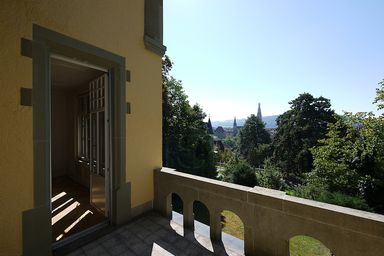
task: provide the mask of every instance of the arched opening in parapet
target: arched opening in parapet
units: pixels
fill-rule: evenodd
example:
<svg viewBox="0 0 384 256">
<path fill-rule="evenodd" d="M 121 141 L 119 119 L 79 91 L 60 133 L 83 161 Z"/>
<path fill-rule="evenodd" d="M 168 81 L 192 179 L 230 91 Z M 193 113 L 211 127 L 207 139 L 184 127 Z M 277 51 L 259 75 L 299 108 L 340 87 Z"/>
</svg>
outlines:
<svg viewBox="0 0 384 256">
<path fill-rule="evenodd" d="M 194 201 L 193 205 L 194 221 L 194 228 L 195 232 L 199 233 L 208 237 L 210 236 L 210 214 L 208 208 L 202 202 L 198 201 Z"/>
<path fill-rule="evenodd" d="M 178 194 L 174 193 L 172 193 L 171 196 L 171 209 L 172 211 L 171 226 L 178 234 L 182 235 L 184 234 L 183 225 L 183 218 L 184 220 L 183 213 L 183 202 L 181 198 Z"/>
<path fill-rule="evenodd" d="M 312 237 L 303 235 L 299 235 L 292 237 L 289 241 L 289 246 L 290 256 L 300 256 L 304 255 L 323 256 L 334 256 L 334 254 L 320 241 Z"/>
<path fill-rule="evenodd" d="M 194 235 L 196 239 L 198 242 L 209 250 L 213 252 L 213 249 L 212 244 L 210 238 L 210 213 L 208 209 L 205 204 L 199 201 L 194 201 L 193 203 L 194 225 Z"/>
<path fill-rule="evenodd" d="M 229 249 L 237 252 L 244 253 L 244 223 L 238 215 L 231 211 L 227 210 L 223 210 L 221 213 L 222 236 L 222 241 L 225 247 Z"/>
</svg>

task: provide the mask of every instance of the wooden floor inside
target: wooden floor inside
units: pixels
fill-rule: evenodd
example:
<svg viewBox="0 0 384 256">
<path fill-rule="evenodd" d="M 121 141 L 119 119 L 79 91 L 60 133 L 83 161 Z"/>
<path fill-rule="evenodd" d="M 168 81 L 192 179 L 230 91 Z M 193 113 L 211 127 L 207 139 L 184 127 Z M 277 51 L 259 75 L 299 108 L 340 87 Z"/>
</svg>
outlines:
<svg viewBox="0 0 384 256">
<path fill-rule="evenodd" d="M 105 216 L 91 205 L 90 203 L 89 189 L 75 182 L 68 177 L 59 177 L 52 180 L 52 238 L 53 242 L 59 241 L 74 234 L 84 230 L 102 222 L 102 221 L 106 220 Z"/>
</svg>

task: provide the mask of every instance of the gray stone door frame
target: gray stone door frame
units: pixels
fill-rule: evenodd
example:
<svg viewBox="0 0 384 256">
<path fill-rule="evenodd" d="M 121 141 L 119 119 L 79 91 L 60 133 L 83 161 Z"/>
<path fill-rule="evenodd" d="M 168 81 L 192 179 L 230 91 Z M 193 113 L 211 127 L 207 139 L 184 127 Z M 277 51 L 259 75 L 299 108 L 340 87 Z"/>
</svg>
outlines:
<svg viewBox="0 0 384 256">
<path fill-rule="evenodd" d="M 52 53 L 100 66 L 108 70 L 111 77 L 110 92 L 111 156 L 110 170 L 111 174 L 111 206 L 110 219 L 112 224 L 119 224 L 129 220 L 131 207 L 130 198 L 130 183 L 126 183 L 126 122 L 126 111 L 125 88 L 126 79 L 125 58 L 105 50 L 34 24 L 33 29 L 32 54 L 33 72 L 33 94 L 32 98 L 33 114 L 33 166 L 34 188 L 33 192 L 34 208 L 23 212 L 22 220 L 23 230 L 23 255 L 49 255 L 51 251 L 51 200 L 51 88 L 50 57 Z"/>
</svg>

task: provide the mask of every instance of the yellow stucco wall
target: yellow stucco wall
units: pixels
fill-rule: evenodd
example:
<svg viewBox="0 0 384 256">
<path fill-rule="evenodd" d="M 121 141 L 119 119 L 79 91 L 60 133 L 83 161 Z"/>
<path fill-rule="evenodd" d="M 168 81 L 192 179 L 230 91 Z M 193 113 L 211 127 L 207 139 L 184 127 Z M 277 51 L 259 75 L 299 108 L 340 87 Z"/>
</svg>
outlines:
<svg viewBox="0 0 384 256">
<path fill-rule="evenodd" d="M 131 104 L 131 114 L 126 118 L 127 132 L 126 152 L 127 172 L 127 181 L 131 181 L 132 193 L 132 207 L 136 207 L 153 199 L 153 169 L 161 166 L 161 57 L 145 49 L 143 41 L 144 27 L 144 0 L 115 0 L 111 1 L 97 0 L 42 0 L 38 1 L 2 0 L 0 4 L 0 89 L 0 173 L 0 255 L 20 255 L 22 241 L 21 234 L 21 215 L 23 211 L 33 207 L 33 167 L 32 114 L 32 107 L 20 106 L 20 87 L 32 87 L 32 59 L 20 56 L 20 37 L 32 39 L 32 23 L 36 24 L 99 47 L 125 57 L 127 69 L 131 71 L 132 82 L 126 84 L 126 98 Z"/>
</svg>

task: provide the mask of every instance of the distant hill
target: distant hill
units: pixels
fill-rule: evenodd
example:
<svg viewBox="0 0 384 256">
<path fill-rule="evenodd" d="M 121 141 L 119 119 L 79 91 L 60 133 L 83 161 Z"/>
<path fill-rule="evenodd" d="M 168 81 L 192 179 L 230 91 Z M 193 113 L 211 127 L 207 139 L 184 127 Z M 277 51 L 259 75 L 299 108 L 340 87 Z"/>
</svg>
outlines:
<svg viewBox="0 0 384 256">
<path fill-rule="evenodd" d="M 279 115 L 274 115 L 272 116 L 267 116 L 263 117 L 263 122 L 267 123 L 266 124 L 266 128 L 275 128 L 277 127 L 276 123 L 276 119 L 278 116 Z M 216 121 L 212 121 L 212 126 L 215 127 L 221 126 L 224 127 L 228 127 L 232 128 L 233 124 L 233 118 L 232 120 Z M 245 122 L 246 119 L 237 119 L 237 125 L 239 126 L 243 126 Z"/>
</svg>

